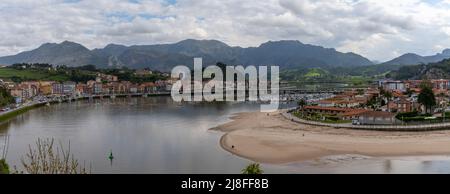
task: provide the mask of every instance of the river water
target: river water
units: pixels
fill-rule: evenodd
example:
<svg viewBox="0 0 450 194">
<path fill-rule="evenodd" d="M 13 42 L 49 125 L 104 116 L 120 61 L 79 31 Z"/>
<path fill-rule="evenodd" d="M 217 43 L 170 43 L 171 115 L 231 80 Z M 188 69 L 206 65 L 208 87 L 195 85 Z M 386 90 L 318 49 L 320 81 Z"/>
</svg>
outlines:
<svg viewBox="0 0 450 194">
<path fill-rule="evenodd" d="M 233 155 L 221 149 L 218 141 L 223 133 L 207 130 L 220 124 L 228 122 L 231 115 L 240 112 L 259 111 L 259 105 L 246 103 L 236 104 L 184 104 L 174 103 L 170 97 L 153 97 L 149 98 L 128 98 L 108 99 L 57 104 L 32 110 L 5 123 L 0 126 L 0 135 L 8 135 L 10 140 L 7 158 L 9 164 L 21 168 L 20 158 L 28 152 L 28 145 L 33 144 L 39 138 L 53 138 L 66 146 L 70 142 L 72 152 L 79 161 L 91 167 L 93 173 L 240 173 L 241 169 L 251 162 Z M 330 158 L 314 161 L 285 165 L 261 165 L 266 173 L 450 173 L 450 157 L 444 156 L 427 157 L 373 158 L 348 159 L 349 157 Z M 108 158 L 110 151 L 115 155 L 112 163 Z M 0 149 L 4 144 L 4 139 L 0 137 Z"/>
</svg>

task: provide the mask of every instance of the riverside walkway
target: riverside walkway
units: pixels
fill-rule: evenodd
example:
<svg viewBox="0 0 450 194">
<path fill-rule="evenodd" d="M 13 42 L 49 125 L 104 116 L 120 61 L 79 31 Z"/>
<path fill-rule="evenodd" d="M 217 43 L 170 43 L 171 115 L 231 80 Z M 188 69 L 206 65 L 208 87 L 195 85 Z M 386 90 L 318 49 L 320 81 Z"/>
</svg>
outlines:
<svg viewBox="0 0 450 194">
<path fill-rule="evenodd" d="M 332 124 L 306 120 L 298 118 L 287 111 L 283 111 L 281 114 L 287 119 L 297 123 L 315 126 L 319 126 L 337 128 L 352 129 L 359 130 L 363 130 L 386 131 L 402 131 L 406 132 L 417 131 L 422 131 L 445 130 L 450 130 L 450 123 L 422 124 L 424 125 L 364 125 L 342 124 Z"/>
</svg>

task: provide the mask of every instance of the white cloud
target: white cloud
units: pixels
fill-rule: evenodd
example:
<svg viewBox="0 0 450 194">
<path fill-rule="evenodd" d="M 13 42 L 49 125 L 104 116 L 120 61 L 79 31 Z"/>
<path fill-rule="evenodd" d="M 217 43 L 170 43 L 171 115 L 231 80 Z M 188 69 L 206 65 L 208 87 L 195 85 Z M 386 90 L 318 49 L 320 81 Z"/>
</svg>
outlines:
<svg viewBox="0 0 450 194">
<path fill-rule="evenodd" d="M 209 39 L 217 39 L 234 46 L 256 46 L 269 40 L 293 39 L 308 43 L 337 48 L 344 52 L 355 52 L 376 60 L 386 60 L 406 52 L 414 52 L 425 55 L 437 53 L 438 49 L 450 47 L 450 0 L 431 3 L 425 0 L 296 0 L 243 0 L 178 0 L 175 5 L 163 0 L 143 0 L 139 1 L 117 0 L 89 0 L 79 1 L 45 0 L 38 1 L 26 0 L 0 0 L 0 55 L 14 54 L 18 52 L 34 48 L 45 42 L 59 42 L 66 40 L 78 42 L 90 48 L 102 47 L 109 43 L 132 44 L 149 44 L 175 42 L 186 38 Z"/>
</svg>

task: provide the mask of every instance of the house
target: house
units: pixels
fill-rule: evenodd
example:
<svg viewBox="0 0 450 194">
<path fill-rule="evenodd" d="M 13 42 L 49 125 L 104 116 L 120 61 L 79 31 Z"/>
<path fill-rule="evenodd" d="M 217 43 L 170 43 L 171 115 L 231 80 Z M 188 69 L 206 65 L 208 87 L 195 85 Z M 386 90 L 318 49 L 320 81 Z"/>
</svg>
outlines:
<svg viewBox="0 0 450 194">
<path fill-rule="evenodd" d="M 343 120 L 358 120 L 361 115 L 362 114 L 367 112 L 370 110 L 360 109 L 356 109 L 343 113 L 339 114 L 338 117 Z"/>
<path fill-rule="evenodd" d="M 399 99 L 392 101 L 389 102 L 387 106 L 388 111 L 390 112 L 403 113 L 407 112 L 411 112 L 415 109 L 414 108 L 413 102 L 410 101 L 405 98 L 399 98 Z"/>
<path fill-rule="evenodd" d="M 104 82 L 102 81 L 109 82 L 117 82 L 118 80 L 118 76 L 110 75 L 99 73 L 98 73 L 96 78 L 96 82 Z"/>
<path fill-rule="evenodd" d="M 389 112 L 375 111 L 368 111 L 360 114 L 358 119 L 358 123 L 362 125 L 385 125 L 400 124 L 401 122 L 395 118 L 395 114 Z"/>
<path fill-rule="evenodd" d="M 332 115 L 337 116 L 339 119 L 344 120 L 354 120 L 359 118 L 361 114 L 362 114 L 369 111 L 370 110 L 361 109 L 341 108 L 333 107 L 329 107 L 309 106 L 305 106 L 303 110 L 308 114 L 313 114 Z"/>
<path fill-rule="evenodd" d="M 335 101 L 331 100 L 321 100 L 317 102 L 318 104 L 318 106 L 323 107 L 335 107 Z"/>
<path fill-rule="evenodd" d="M 140 70 L 136 70 L 135 75 L 138 76 L 143 76 L 141 77 L 146 76 L 153 74 L 153 72 L 148 69 L 142 69 Z"/>
</svg>

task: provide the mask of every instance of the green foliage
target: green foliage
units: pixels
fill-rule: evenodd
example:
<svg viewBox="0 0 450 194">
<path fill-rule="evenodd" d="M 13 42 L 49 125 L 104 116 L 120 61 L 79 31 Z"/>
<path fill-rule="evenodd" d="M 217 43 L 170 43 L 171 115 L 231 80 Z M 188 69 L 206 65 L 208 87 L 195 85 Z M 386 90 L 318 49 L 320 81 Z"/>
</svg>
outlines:
<svg viewBox="0 0 450 194">
<path fill-rule="evenodd" d="M 78 83 L 79 82 L 86 82 L 90 80 L 95 80 L 96 76 L 96 73 L 94 72 L 85 71 L 78 69 L 74 69 L 70 71 L 69 78 L 70 80 Z"/>
<path fill-rule="evenodd" d="M 130 81 L 134 83 L 153 82 L 159 80 L 163 80 L 167 79 L 167 78 L 158 73 L 145 76 L 136 76 L 135 71 L 126 68 L 118 69 L 97 69 L 94 65 L 90 65 L 75 67 L 58 66 L 55 68 L 50 68 L 53 66 L 46 64 L 16 64 L 6 68 L 0 68 L 0 78 L 5 79 L 9 79 L 14 82 L 18 83 L 24 81 L 34 81 L 38 80 L 47 81 L 55 81 L 62 82 L 67 81 L 82 82 L 86 82 L 90 80 L 95 80 L 97 74 L 100 73 L 108 74 L 118 76 L 119 79 L 123 81 Z"/>
<path fill-rule="evenodd" d="M 303 107 L 307 105 L 307 103 L 305 99 L 301 99 L 298 103 L 299 108 L 300 107 Z"/>
<path fill-rule="evenodd" d="M 258 174 L 262 174 L 265 172 L 260 168 L 260 164 L 257 163 L 253 163 L 251 164 L 242 170 L 242 174 L 253 175 Z"/>
<path fill-rule="evenodd" d="M 428 113 L 426 114 L 421 114 L 417 111 L 413 111 L 413 112 L 402 113 L 398 113 L 396 116 L 397 119 L 405 122 L 418 121 L 430 121 L 426 119 L 430 117 L 433 115 Z"/>
<path fill-rule="evenodd" d="M 405 118 L 414 117 L 415 117 L 419 116 L 419 112 L 415 111 L 414 112 L 400 113 L 399 112 L 396 116 L 397 119 L 401 120 Z"/>
<path fill-rule="evenodd" d="M 4 159 L 0 159 L 0 174 L 8 174 L 10 173 L 9 166 L 6 162 L 6 160 Z"/>
<path fill-rule="evenodd" d="M 422 75 L 421 76 L 422 71 L 426 68 L 426 66 L 422 64 L 420 65 L 413 65 L 401 67 L 399 70 L 391 73 L 391 77 L 395 79 L 402 80 L 413 79 L 413 78 L 417 79 L 421 79 Z"/>
<path fill-rule="evenodd" d="M 450 59 L 445 59 L 445 60 L 435 63 L 431 63 L 427 65 L 422 64 L 418 65 L 412 65 L 404 66 L 401 68 L 391 73 L 391 77 L 395 79 L 401 80 L 412 79 L 421 79 L 425 78 L 434 79 L 442 79 L 442 78 L 446 79 L 450 78 Z M 438 70 L 436 71 L 441 72 L 445 75 L 440 74 L 438 75 L 433 75 L 433 73 L 429 74 L 433 70 Z"/>
<path fill-rule="evenodd" d="M 6 88 L 0 87 L 0 106 L 3 107 L 10 104 L 15 102 L 15 100 L 13 96 L 8 92 Z"/>
</svg>

